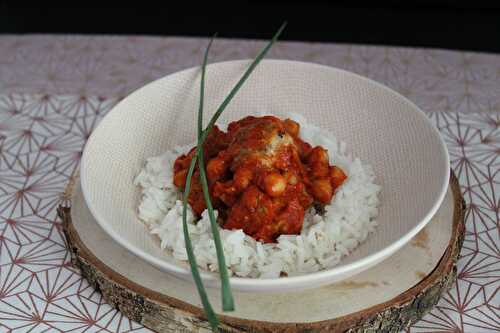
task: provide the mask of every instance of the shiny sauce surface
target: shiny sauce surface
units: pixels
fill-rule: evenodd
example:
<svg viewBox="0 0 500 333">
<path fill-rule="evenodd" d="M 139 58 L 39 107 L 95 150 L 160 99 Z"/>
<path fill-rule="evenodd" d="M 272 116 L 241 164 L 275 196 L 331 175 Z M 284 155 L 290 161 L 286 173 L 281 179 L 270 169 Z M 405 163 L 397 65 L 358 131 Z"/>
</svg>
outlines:
<svg viewBox="0 0 500 333">
<path fill-rule="evenodd" d="M 328 152 L 320 146 L 313 147 L 299 138 L 300 124 L 290 119 L 282 120 L 272 116 L 255 117 L 249 116 L 229 124 L 227 133 L 214 126 L 204 144 L 204 157 L 211 199 L 214 207 L 219 211 L 221 226 L 226 229 L 241 229 L 248 235 L 257 240 L 268 243 L 273 242 L 282 234 L 300 234 L 306 210 L 314 204 L 325 205 L 331 201 L 336 189 L 347 179 L 347 175 L 338 167 L 329 164 Z M 193 176 L 188 201 L 196 215 L 200 215 L 206 208 L 197 167 Z M 188 168 L 197 148 L 193 148 L 189 153 L 178 157 L 174 164 L 174 184 L 183 191 Z"/>
</svg>

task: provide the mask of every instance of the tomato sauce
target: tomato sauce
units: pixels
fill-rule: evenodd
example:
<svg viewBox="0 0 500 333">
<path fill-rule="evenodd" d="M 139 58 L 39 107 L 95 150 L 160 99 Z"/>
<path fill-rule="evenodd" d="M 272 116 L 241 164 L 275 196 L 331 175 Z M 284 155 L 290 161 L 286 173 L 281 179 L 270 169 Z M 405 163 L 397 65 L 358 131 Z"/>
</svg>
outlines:
<svg viewBox="0 0 500 333">
<path fill-rule="evenodd" d="M 257 117 L 249 116 L 229 124 L 227 132 L 223 132 L 215 126 L 208 136 L 204 144 L 204 157 L 210 194 L 213 205 L 219 212 L 222 227 L 228 229 L 240 229 L 255 239 L 266 243 L 273 242 L 282 234 L 300 234 L 306 210 L 314 204 L 326 205 L 330 202 L 336 189 L 348 178 L 340 168 L 329 164 L 328 152 L 320 146 L 313 147 L 299 138 L 300 125 L 289 119 L 284 120 L 271 116 Z M 200 215 L 206 208 L 197 167 L 193 176 L 188 201 L 196 215 Z M 174 185 L 184 190 L 188 168 L 197 148 L 193 148 L 189 153 L 178 157 L 174 164 Z"/>
</svg>

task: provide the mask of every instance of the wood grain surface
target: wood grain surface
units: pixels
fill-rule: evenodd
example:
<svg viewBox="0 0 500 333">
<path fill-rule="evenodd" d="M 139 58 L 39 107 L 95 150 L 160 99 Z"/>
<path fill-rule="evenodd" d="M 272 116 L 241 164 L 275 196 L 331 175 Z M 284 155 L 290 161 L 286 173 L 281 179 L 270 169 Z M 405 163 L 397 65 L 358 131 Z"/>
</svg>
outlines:
<svg viewBox="0 0 500 333">
<path fill-rule="evenodd" d="M 221 330 L 230 332 L 398 332 L 419 320 L 437 303 L 442 293 L 446 291 L 456 279 L 456 263 L 464 238 L 464 214 L 465 206 L 456 177 L 452 174 L 450 181 L 451 198 L 453 207 L 452 212 L 448 218 L 448 223 L 452 224 L 451 235 L 445 251 L 435 267 L 429 273 L 415 272 L 420 280 L 417 284 L 387 301 L 345 315 L 333 317 L 329 319 L 309 322 L 285 322 L 251 319 L 230 315 L 221 315 Z M 187 331 L 200 332 L 209 329 L 201 308 L 193 304 L 154 290 L 147 288 L 110 268 L 108 263 L 102 261 L 82 240 L 75 226 L 79 221 L 73 221 L 70 207 L 60 206 L 58 212 L 63 221 L 63 227 L 74 264 L 81 269 L 82 273 L 94 287 L 102 292 L 106 300 L 121 311 L 128 317 L 158 332 L 170 332 Z M 372 282 L 362 285 L 354 280 L 337 284 L 337 292 L 340 287 L 346 293 L 353 289 L 368 287 L 377 288 L 376 284 Z M 411 242 L 414 247 L 425 247 L 429 235 L 421 232 Z M 73 191 L 74 182 L 68 186 L 69 192 Z"/>
</svg>

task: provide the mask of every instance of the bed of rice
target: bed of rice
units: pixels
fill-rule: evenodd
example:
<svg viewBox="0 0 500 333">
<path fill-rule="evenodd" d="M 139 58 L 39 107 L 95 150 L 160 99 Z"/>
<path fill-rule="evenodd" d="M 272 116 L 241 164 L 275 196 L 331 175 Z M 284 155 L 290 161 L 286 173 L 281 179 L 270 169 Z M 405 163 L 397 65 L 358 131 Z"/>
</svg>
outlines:
<svg viewBox="0 0 500 333">
<path fill-rule="evenodd" d="M 275 278 L 285 275 L 290 276 L 313 272 L 337 265 L 343 257 L 349 254 L 375 230 L 379 201 L 378 197 L 381 187 L 374 183 L 375 177 L 372 168 L 347 152 L 345 143 L 337 141 L 331 133 L 306 122 L 305 118 L 296 114 L 288 116 L 301 124 L 300 137 L 313 146 L 320 145 L 328 150 L 331 164 L 341 167 L 348 176 L 347 181 L 337 190 L 331 203 L 325 207 L 325 212 L 320 216 L 312 207 L 306 214 L 300 235 L 281 235 L 276 244 L 263 244 L 244 234 L 243 230 L 230 230 L 220 229 L 226 261 L 230 274 L 242 277 L 265 278 Z M 144 167 L 133 182 L 141 188 L 142 198 L 138 208 L 138 216 L 147 226 L 150 232 L 160 237 L 162 249 L 169 251 L 177 260 L 187 262 L 187 256 L 182 229 L 182 213 L 181 192 L 172 184 L 173 164 L 179 154 L 184 153 L 195 144 L 184 147 L 178 147 L 159 156 L 148 158 Z M 217 257 L 206 210 L 200 220 L 196 221 L 189 207 L 188 214 L 188 227 L 198 264 L 201 268 L 212 271 L 217 271 Z"/>
</svg>

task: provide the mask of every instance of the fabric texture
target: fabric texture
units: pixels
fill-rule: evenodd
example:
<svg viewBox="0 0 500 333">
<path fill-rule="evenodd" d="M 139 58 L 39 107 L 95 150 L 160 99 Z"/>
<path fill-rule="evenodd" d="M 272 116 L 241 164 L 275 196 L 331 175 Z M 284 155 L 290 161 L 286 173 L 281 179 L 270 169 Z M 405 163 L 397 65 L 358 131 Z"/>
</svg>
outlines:
<svg viewBox="0 0 500 333">
<path fill-rule="evenodd" d="M 0 36 L 0 332 L 150 332 L 138 324 L 130 321 L 104 302 L 101 295 L 92 288 L 71 265 L 56 210 L 57 205 L 68 198 L 64 190 L 66 183 L 78 166 L 84 143 L 103 115 L 124 96 L 150 81 L 176 71 L 199 65 L 207 40 L 195 38 L 44 36 Z M 309 43 L 279 42 L 268 57 L 321 63 L 349 70 L 379 81 L 398 91 L 420 106 L 439 129 L 448 146 L 453 170 L 459 179 L 467 206 L 465 242 L 458 265 L 458 281 L 433 310 L 411 328 L 408 332 L 494 332 L 500 329 L 499 307 L 500 301 L 499 197 L 500 191 L 500 55 L 438 50 Z M 218 40 L 214 44 L 210 61 L 252 58 L 264 41 Z"/>
</svg>

